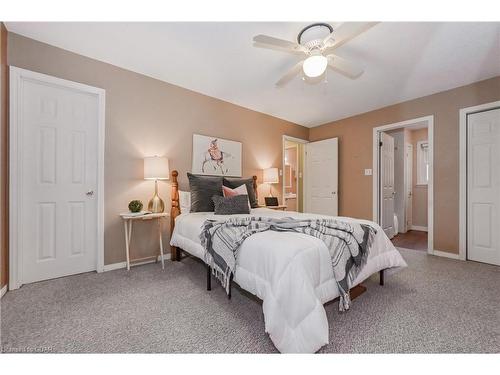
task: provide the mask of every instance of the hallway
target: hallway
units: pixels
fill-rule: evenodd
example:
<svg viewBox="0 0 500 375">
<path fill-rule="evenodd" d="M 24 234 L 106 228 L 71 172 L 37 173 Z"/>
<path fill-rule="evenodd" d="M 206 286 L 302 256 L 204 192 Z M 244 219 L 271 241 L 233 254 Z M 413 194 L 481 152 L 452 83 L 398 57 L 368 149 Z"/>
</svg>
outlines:
<svg viewBox="0 0 500 375">
<path fill-rule="evenodd" d="M 427 246 L 428 236 L 427 232 L 421 231 L 411 230 L 404 233 L 400 233 L 393 237 L 391 240 L 394 246 L 403 248 L 423 251 L 427 251 L 428 245 Z"/>
</svg>

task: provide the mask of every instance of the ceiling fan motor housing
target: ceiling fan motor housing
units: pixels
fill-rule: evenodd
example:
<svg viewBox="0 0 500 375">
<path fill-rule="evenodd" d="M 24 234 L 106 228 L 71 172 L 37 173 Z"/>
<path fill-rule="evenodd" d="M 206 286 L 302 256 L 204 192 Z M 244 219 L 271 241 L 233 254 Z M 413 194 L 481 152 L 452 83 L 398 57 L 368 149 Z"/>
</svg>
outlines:
<svg viewBox="0 0 500 375">
<path fill-rule="evenodd" d="M 322 50 L 324 47 L 324 43 L 325 37 L 321 38 L 320 39 L 316 32 L 313 39 L 308 41 L 301 45 L 307 48 L 309 57 L 305 59 L 302 66 L 304 75 L 311 80 L 322 76 L 326 70 L 329 61 L 323 56 Z M 303 33 L 306 31 L 316 27 L 329 29 L 327 35 L 331 35 L 333 29 L 330 25 L 322 23 L 314 24 L 308 26 L 298 34 L 299 45 L 302 40 Z"/>
<path fill-rule="evenodd" d="M 305 47 L 308 48 L 311 53 L 315 51 L 320 51 L 320 50 L 323 45 L 323 41 L 320 39 L 314 39 L 316 40 L 312 40 L 304 44 Z"/>
</svg>

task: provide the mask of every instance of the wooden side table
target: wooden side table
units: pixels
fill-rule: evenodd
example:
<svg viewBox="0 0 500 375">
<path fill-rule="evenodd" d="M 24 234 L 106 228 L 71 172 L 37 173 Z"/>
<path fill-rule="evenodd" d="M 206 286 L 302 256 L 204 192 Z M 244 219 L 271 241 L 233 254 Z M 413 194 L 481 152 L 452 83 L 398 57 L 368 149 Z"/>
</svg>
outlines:
<svg viewBox="0 0 500 375">
<path fill-rule="evenodd" d="M 285 211 L 287 207 L 286 205 L 270 206 L 268 206 L 262 205 L 258 207 L 263 208 L 267 208 L 275 210 L 280 210 Z"/>
<path fill-rule="evenodd" d="M 161 219 L 165 218 L 170 216 L 169 213 L 153 213 L 141 215 L 132 215 L 129 213 L 123 213 L 119 215 L 123 219 L 124 225 L 125 234 L 126 250 L 126 256 L 127 270 L 130 270 L 131 262 L 135 262 L 144 261 L 154 257 L 153 256 L 136 259 L 130 259 L 130 245 L 132 230 L 132 225 L 134 221 L 141 220 L 145 221 L 148 220 L 156 220 L 158 227 L 158 232 L 160 247 L 160 254 L 162 266 L 162 269 L 164 269 L 164 256 L 163 251 L 162 232 Z M 158 259 L 155 254 L 154 258 Z"/>
</svg>

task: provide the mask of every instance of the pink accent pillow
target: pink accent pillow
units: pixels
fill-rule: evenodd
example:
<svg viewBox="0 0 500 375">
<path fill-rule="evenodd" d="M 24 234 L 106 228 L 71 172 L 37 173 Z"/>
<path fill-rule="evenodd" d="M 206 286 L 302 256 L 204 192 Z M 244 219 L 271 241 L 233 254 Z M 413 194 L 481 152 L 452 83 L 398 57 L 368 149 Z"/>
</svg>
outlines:
<svg viewBox="0 0 500 375">
<path fill-rule="evenodd" d="M 248 197 L 248 193 L 247 188 L 245 184 L 242 185 L 234 189 L 232 189 L 223 185 L 222 188 L 224 197 L 232 197 L 238 195 L 247 195 Z M 249 202 L 248 200 L 249 207 L 251 207 Z"/>
</svg>

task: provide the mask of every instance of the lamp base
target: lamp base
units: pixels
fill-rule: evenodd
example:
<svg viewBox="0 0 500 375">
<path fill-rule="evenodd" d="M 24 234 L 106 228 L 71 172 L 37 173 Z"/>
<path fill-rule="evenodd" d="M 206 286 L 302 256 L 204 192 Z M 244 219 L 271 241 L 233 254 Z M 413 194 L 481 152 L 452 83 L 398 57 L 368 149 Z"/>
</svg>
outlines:
<svg viewBox="0 0 500 375">
<path fill-rule="evenodd" d="M 164 211 L 165 206 L 163 200 L 159 197 L 158 192 L 158 180 L 155 180 L 155 192 L 153 198 L 149 201 L 148 206 L 148 210 L 153 213 L 163 213 Z"/>
<path fill-rule="evenodd" d="M 148 210 L 153 213 L 163 213 L 164 211 L 165 206 L 163 200 L 156 194 L 155 194 L 148 204 Z"/>
</svg>

